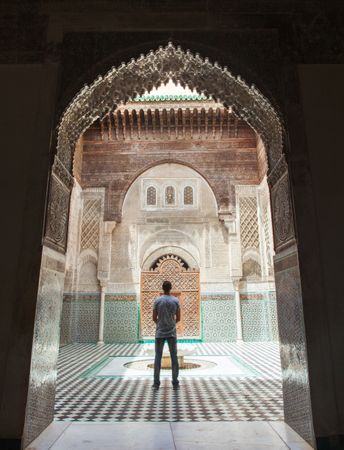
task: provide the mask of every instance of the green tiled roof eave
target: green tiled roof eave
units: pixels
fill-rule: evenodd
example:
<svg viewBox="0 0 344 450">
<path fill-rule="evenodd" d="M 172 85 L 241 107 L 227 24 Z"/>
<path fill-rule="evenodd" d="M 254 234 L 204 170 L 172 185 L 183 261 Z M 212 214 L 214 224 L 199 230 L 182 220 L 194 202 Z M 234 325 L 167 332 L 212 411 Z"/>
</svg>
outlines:
<svg viewBox="0 0 344 450">
<path fill-rule="evenodd" d="M 152 101 L 156 102 L 167 101 L 191 101 L 212 100 L 203 94 L 173 95 L 151 95 L 147 94 L 147 95 L 140 96 L 136 96 L 133 100 L 133 101 L 138 102 L 143 102 Z"/>
</svg>

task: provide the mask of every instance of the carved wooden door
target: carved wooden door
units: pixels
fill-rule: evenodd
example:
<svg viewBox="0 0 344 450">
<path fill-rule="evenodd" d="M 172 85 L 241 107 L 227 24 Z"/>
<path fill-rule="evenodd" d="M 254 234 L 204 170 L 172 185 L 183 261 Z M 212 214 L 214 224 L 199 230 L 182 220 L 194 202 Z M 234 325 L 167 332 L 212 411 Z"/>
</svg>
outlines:
<svg viewBox="0 0 344 450">
<path fill-rule="evenodd" d="M 176 256 L 170 255 L 161 259 L 154 270 L 141 273 L 140 317 L 140 333 L 142 338 L 153 338 L 155 334 L 155 324 L 152 319 L 152 313 L 154 300 L 162 294 L 161 290 L 163 281 L 167 280 L 172 282 L 172 294 L 179 299 L 181 307 L 181 320 L 177 327 L 177 332 L 178 338 L 200 338 L 200 276 L 199 271 L 185 269 L 179 259 Z"/>
</svg>

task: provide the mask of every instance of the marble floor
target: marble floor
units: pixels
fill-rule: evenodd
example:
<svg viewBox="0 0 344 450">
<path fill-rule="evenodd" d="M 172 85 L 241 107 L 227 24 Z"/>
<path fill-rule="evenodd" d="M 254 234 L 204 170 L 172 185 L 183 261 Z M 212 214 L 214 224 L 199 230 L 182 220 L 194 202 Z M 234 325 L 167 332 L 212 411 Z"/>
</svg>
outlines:
<svg viewBox="0 0 344 450">
<path fill-rule="evenodd" d="M 178 352 L 194 362 L 205 362 L 204 368 L 180 371 L 180 391 L 173 391 L 170 381 L 170 371 L 163 372 L 160 390 L 155 393 L 151 388 L 153 371 L 146 366 L 155 354 L 153 344 L 111 344 L 98 346 L 91 344 L 74 344 L 63 347 L 60 352 L 58 366 L 58 378 L 54 422 L 25 450 L 223 450 L 308 450 L 312 448 L 283 422 L 283 409 L 280 366 L 278 345 L 274 343 L 181 343 Z"/>
<path fill-rule="evenodd" d="M 178 351 L 188 360 L 205 365 L 197 369 L 180 371 L 180 391 L 173 391 L 170 381 L 171 371 L 162 371 L 162 383 L 158 393 L 151 390 L 153 370 L 146 365 L 154 360 L 154 344 L 108 344 L 99 346 L 90 344 L 74 344 L 63 347 L 60 353 L 58 365 L 58 377 L 55 408 L 55 421 L 90 422 L 209 422 L 232 421 L 283 421 L 283 406 L 278 345 L 274 343 L 180 343 Z"/>
<path fill-rule="evenodd" d="M 179 422 L 169 423 L 136 423 L 121 422 L 109 423 L 90 423 L 54 422 L 25 450 L 211 450 L 312 450 L 310 446 L 304 441 L 290 428 L 282 422 L 253 422 L 183 423 Z"/>
</svg>

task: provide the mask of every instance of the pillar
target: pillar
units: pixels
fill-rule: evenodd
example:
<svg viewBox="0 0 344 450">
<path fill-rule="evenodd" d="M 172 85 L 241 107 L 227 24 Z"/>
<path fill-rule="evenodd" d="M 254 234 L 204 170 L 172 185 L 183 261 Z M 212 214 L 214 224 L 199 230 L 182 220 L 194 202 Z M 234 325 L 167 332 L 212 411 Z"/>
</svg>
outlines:
<svg viewBox="0 0 344 450">
<path fill-rule="evenodd" d="M 104 326 L 105 306 L 105 297 L 106 293 L 107 283 L 101 282 L 101 295 L 100 299 L 99 318 L 98 341 L 97 344 L 103 344 L 104 342 Z"/>
<path fill-rule="evenodd" d="M 234 279 L 233 282 L 235 293 L 235 305 L 236 317 L 237 337 L 237 342 L 239 343 L 243 342 L 242 320 L 242 316 L 240 298 L 240 279 Z"/>
<path fill-rule="evenodd" d="M 239 228 L 237 221 L 237 219 L 230 214 L 221 214 L 219 217 L 223 222 L 228 231 L 229 260 L 230 276 L 233 282 L 235 299 L 236 322 L 237 328 L 237 342 L 243 342 L 242 323 L 242 316 L 240 300 L 240 280 L 242 276 L 242 267 L 241 246 L 240 233 L 238 232 Z"/>
<path fill-rule="evenodd" d="M 116 225 L 116 222 L 104 221 L 102 225 L 101 235 L 99 248 L 98 269 L 97 276 L 100 283 L 101 290 L 99 310 L 98 344 L 104 344 L 104 331 L 105 309 L 105 299 L 108 282 L 110 278 L 111 257 L 112 237 L 112 233 Z"/>
</svg>

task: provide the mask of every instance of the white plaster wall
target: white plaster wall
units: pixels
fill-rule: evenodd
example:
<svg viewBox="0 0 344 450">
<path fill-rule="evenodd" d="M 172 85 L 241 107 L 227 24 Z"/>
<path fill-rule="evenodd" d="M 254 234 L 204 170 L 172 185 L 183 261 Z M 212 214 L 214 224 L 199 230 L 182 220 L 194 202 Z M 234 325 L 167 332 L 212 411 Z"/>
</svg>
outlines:
<svg viewBox="0 0 344 450">
<path fill-rule="evenodd" d="M 223 291 L 228 291 L 231 285 L 229 281 L 229 263 L 228 232 L 218 218 L 216 201 L 213 193 L 207 182 L 198 173 L 187 166 L 171 163 L 153 167 L 137 178 L 128 191 L 123 205 L 122 222 L 117 225 L 113 233 L 110 284 L 108 290 L 112 292 L 128 292 L 139 291 L 140 272 L 145 262 L 153 253 L 158 254 L 161 248 L 161 257 L 169 246 L 177 255 L 186 252 L 197 264 L 201 271 L 201 288 L 206 287 L 207 292 L 218 291 L 220 286 Z M 164 190 L 167 185 L 175 186 L 177 194 L 175 206 L 166 206 L 164 202 Z M 146 188 L 151 185 L 155 186 L 158 192 L 157 206 L 146 206 Z M 194 206 L 183 206 L 183 188 L 190 184 L 194 189 Z"/>
</svg>

